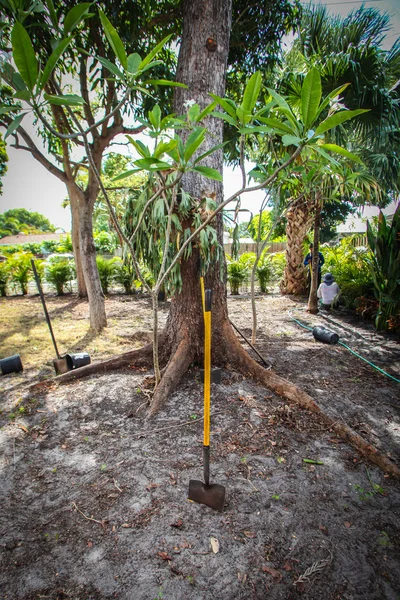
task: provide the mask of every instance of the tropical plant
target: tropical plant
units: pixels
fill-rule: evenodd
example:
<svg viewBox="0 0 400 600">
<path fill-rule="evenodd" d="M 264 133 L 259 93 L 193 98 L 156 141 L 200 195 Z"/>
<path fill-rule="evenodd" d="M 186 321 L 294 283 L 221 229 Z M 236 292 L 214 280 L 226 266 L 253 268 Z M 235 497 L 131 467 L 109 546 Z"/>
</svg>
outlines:
<svg viewBox="0 0 400 600">
<path fill-rule="evenodd" d="M 10 277 L 9 269 L 7 263 L 5 262 L 0 262 L 0 296 L 4 298 L 7 294 L 7 287 Z"/>
<path fill-rule="evenodd" d="M 270 259 L 274 272 L 275 279 L 279 280 L 282 278 L 283 274 L 286 264 L 286 252 L 277 252 L 270 255 Z"/>
<path fill-rule="evenodd" d="M 356 247 L 354 244 L 353 235 L 342 239 L 338 245 L 331 247 L 325 245 L 322 250 L 325 260 L 323 268 L 323 273 L 329 272 L 333 275 L 341 290 L 341 301 L 349 308 L 356 308 L 360 297 L 369 297 L 373 296 L 373 284 L 370 270 L 368 266 L 368 261 L 371 253 L 365 247 Z"/>
<path fill-rule="evenodd" d="M 108 294 L 110 286 L 114 280 L 118 268 L 117 266 L 120 260 L 120 259 L 116 257 L 111 259 L 107 259 L 101 256 L 97 256 L 96 261 L 98 270 L 103 293 Z"/>
<path fill-rule="evenodd" d="M 30 261 L 34 256 L 30 253 L 21 252 L 14 254 L 9 258 L 7 262 L 10 274 L 11 281 L 15 287 L 19 287 L 23 295 L 28 294 L 28 283 L 32 276 L 31 265 Z"/>
<path fill-rule="evenodd" d="M 268 285 L 273 279 L 274 275 L 274 268 L 271 259 L 270 255 L 265 251 L 261 257 L 256 269 L 256 273 L 260 287 L 262 293 L 266 293 Z"/>
<path fill-rule="evenodd" d="M 48 261 L 45 267 L 45 278 L 48 284 L 56 289 L 57 296 L 60 296 L 64 294 L 65 286 L 72 280 L 74 275 L 71 261 L 64 259 L 53 259 Z"/>
<path fill-rule="evenodd" d="M 227 266 L 227 276 L 231 291 L 231 295 L 238 295 L 241 284 L 246 281 L 249 275 L 249 268 L 247 264 L 238 260 L 229 262 Z"/>
<path fill-rule="evenodd" d="M 375 235 L 368 221 L 367 223 L 367 235 L 368 243 L 372 253 L 371 259 L 368 261 L 374 285 L 374 289 L 375 295 L 379 302 L 378 312 L 375 321 L 376 328 L 379 330 L 387 330 L 391 328 L 391 322 L 395 322 L 398 316 L 400 309 L 400 206 L 399 204 L 390 224 L 386 219 L 382 212 L 380 212 L 378 222 L 378 228 Z"/>
<path fill-rule="evenodd" d="M 112 254 L 117 247 L 117 242 L 115 234 L 107 231 L 94 232 L 94 240 L 95 248 L 98 253 L 107 254 Z"/>
<path fill-rule="evenodd" d="M 136 275 L 132 265 L 127 262 L 117 261 L 115 263 L 115 269 L 114 280 L 118 283 L 123 286 L 126 294 L 132 294 L 135 287 Z"/>
<path fill-rule="evenodd" d="M 61 237 L 59 244 L 57 248 L 57 251 L 63 253 L 72 253 L 73 251 L 73 246 L 71 236 L 70 234 L 66 234 L 65 236 Z"/>
</svg>

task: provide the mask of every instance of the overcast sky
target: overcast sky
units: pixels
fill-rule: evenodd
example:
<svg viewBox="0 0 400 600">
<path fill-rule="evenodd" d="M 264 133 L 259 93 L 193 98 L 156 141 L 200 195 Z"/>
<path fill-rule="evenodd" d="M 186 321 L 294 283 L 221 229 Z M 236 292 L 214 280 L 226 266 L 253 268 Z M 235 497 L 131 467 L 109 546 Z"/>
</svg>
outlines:
<svg viewBox="0 0 400 600">
<path fill-rule="evenodd" d="M 63 209 L 60 204 L 67 195 L 65 185 L 52 175 L 25 151 L 21 150 L 16 150 L 8 146 L 7 150 L 9 158 L 8 171 L 3 180 L 3 194 L 0 198 L 0 213 L 11 208 L 24 208 L 42 213 L 56 226 L 66 231 L 70 231 L 70 215 L 69 208 Z M 386 39 L 385 46 L 389 49 L 400 34 L 400 0 L 367 0 L 364 4 L 368 7 L 374 7 L 389 14 L 391 18 L 392 28 Z M 334 1 L 328 0 L 325 4 L 329 7 L 332 13 L 338 13 L 345 15 L 361 6 L 363 2 L 351 2 L 346 0 Z M 224 175 L 225 194 L 226 198 L 240 188 L 240 173 L 226 169 Z M 242 199 L 242 207 L 247 208 L 253 212 L 257 211 L 264 197 L 263 192 L 256 192 L 252 194 L 244 195 Z M 38 145 L 42 144 L 38 140 Z"/>
</svg>

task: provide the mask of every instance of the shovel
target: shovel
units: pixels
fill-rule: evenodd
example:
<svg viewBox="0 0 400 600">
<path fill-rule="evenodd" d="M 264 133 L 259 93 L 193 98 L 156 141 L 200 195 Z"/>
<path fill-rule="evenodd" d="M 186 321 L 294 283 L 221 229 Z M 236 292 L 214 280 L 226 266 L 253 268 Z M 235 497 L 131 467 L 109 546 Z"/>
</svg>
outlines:
<svg viewBox="0 0 400 600">
<path fill-rule="evenodd" d="M 31 263 L 36 283 L 41 300 L 46 320 L 57 357 L 58 358 L 53 360 L 53 365 L 57 375 L 65 373 L 71 370 L 90 363 L 90 357 L 87 353 L 73 354 L 68 354 L 62 358 L 59 353 L 46 305 L 39 277 L 37 272 L 35 263 L 33 259 L 31 259 Z"/>
<path fill-rule="evenodd" d="M 204 358 L 204 427 L 203 450 L 204 483 L 198 480 L 190 480 L 189 485 L 189 499 L 196 502 L 210 507 L 215 510 L 222 512 L 224 506 L 225 496 L 225 487 L 220 484 L 209 484 L 210 474 L 210 405 L 211 351 L 211 305 L 212 291 L 208 289 L 202 294 L 203 300 L 203 307 L 205 335 Z M 202 284 L 202 293 L 204 288 Z"/>
</svg>

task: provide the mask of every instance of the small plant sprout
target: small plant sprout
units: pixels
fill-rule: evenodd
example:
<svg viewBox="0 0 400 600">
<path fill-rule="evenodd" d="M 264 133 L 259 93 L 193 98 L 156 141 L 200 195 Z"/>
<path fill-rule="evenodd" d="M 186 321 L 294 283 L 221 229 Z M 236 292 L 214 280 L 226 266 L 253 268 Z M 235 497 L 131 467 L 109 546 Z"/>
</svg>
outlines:
<svg viewBox="0 0 400 600">
<path fill-rule="evenodd" d="M 280 495 L 276 494 L 275 494 L 271 496 L 272 499 L 277 501 L 280 500 Z"/>
<path fill-rule="evenodd" d="M 195 420 L 199 417 L 198 416 L 195 412 L 194 414 L 191 414 L 190 417 L 191 420 Z"/>
<path fill-rule="evenodd" d="M 286 459 L 285 458 L 280 456 L 280 457 L 277 458 L 277 462 L 280 464 L 286 462 Z"/>
<path fill-rule="evenodd" d="M 107 466 L 104 462 L 100 467 L 100 470 L 103 472 L 107 471 Z"/>
<path fill-rule="evenodd" d="M 52 469 L 52 473 L 56 473 L 57 471 L 57 467 L 55 467 Z"/>
</svg>

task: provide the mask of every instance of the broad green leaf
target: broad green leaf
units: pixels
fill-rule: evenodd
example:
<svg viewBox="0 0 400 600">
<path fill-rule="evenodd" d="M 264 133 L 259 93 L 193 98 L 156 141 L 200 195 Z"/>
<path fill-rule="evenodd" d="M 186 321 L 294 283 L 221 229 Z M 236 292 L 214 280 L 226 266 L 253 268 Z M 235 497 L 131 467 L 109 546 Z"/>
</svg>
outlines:
<svg viewBox="0 0 400 600">
<path fill-rule="evenodd" d="M 258 120 L 265 124 L 274 130 L 278 130 L 282 132 L 282 131 L 286 133 L 291 134 L 297 133 L 297 128 L 295 132 L 290 126 L 278 120 L 273 118 L 263 117 L 259 117 Z"/>
<path fill-rule="evenodd" d="M 315 68 L 312 68 L 306 76 L 304 80 L 301 92 L 301 109 L 303 121 L 306 130 L 308 130 L 313 123 L 316 117 L 320 103 L 322 94 L 321 79 L 319 71 Z"/>
<path fill-rule="evenodd" d="M 229 143 L 229 141 L 225 141 L 227 142 L 222 143 L 211 148 L 210 149 L 199 156 L 193 161 L 193 164 L 196 164 L 208 156 L 212 154 L 218 150 L 223 148 L 223 147 Z"/>
<path fill-rule="evenodd" d="M 150 157 L 133 161 L 136 166 L 146 170 L 161 170 L 170 169 L 171 165 L 165 161 L 161 161 L 154 157 Z"/>
<path fill-rule="evenodd" d="M 153 156 L 157 158 L 158 158 L 164 154 L 169 154 L 172 150 L 176 148 L 178 143 L 176 139 L 165 142 L 161 142 L 159 143 L 154 151 Z"/>
<path fill-rule="evenodd" d="M 360 158 L 360 157 L 351 152 L 344 148 L 335 144 L 328 143 L 326 144 L 321 144 L 320 147 L 327 150 L 341 155 L 351 160 L 360 164 L 363 164 L 363 162 Z"/>
<path fill-rule="evenodd" d="M 38 64 L 30 38 L 23 26 L 18 22 L 16 22 L 13 27 L 11 35 L 13 55 L 13 59 L 22 78 L 29 89 L 33 90 L 38 78 Z"/>
<path fill-rule="evenodd" d="M 195 129 L 189 136 L 186 142 L 185 146 L 184 155 L 184 160 L 187 162 L 191 158 L 198 148 L 203 142 L 205 138 L 206 132 L 205 128 L 200 128 Z"/>
<path fill-rule="evenodd" d="M 142 60 L 140 55 L 137 53 L 133 53 L 128 56 L 127 61 L 127 71 L 132 74 L 134 74 L 138 72 L 139 68 L 139 66 Z"/>
<path fill-rule="evenodd" d="M 313 148 L 317 153 L 325 158 L 329 163 L 334 165 L 335 167 L 339 166 L 339 162 L 326 152 L 318 145 L 314 145 Z"/>
<path fill-rule="evenodd" d="M 249 112 L 240 107 L 239 106 L 236 110 L 236 114 L 238 118 L 239 121 L 244 125 L 248 124 L 251 120 L 253 115 Z"/>
<path fill-rule="evenodd" d="M 218 111 L 212 111 L 211 116 L 222 119 L 237 128 L 238 124 L 237 118 L 232 118 L 229 114 L 217 112 Z"/>
<path fill-rule="evenodd" d="M 143 70 L 152 60 L 164 46 L 169 40 L 172 36 L 172 34 L 171 34 L 167 36 L 157 45 L 155 47 L 142 61 L 139 66 L 139 69 Z"/>
<path fill-rule="evenodd" d="M 53 105 L 61 105 L 72 106 L 81 105 L 85 103 L 83 98 L 77 95 L 72 94 L 60 95 L 51 95 L 44 93 L 44 97 L 46 101 Z"/>
<path fill-rule="evenodd" d="M 245 135 L 245 134 L 264 133 L 271 133 L 272 129 L 271 127 L 263 126 L 251 126 L 242 128 L 238 129 L 239 133 Z M 282 131 L 279 133 L 282 134 Z"/>
<path fill-rule="evenodd" d="M 96 55 L 96 59 L 113 74 L 115 75 L 120 79 L 124 79 L 124 75 L 120 69 L 114 64 L 107 59 Z"/>
<path fill-rule="evenodd" d="M 197 166 L 192 169 L 192 170 L 199 173 L 204 176 L 210 179 L 222 182 L 223 181 L 222 174 L 217 170 L 216 169 L 204 166 Z"/>
<path fill-rule="evenodd" d="M 146 158 L 150 157 L 150 151 L 149 149 L 142 141 L 133 139 L 129 134 L 127 137 L 130 142 L 141 156 L 144 158 Z"/>
<path fill-rule="evenodd" d="M 282 142 L 284 146 L 294 145 L 298 147 L 299 146 L 300 146 L 301 141 L 297 136 L 289 135 L 288 136 L 287 134 L 282 136 Z"/>
<path fill-rule="evenodd" d="M 187 113 L 189 121 L 194 122 L 192 121 L 197 122 L 199 114 L 200 114 L 200 107 L 196 102 L 194 105 L 190 106 L 190 107 Z"/>
<path fill-rule="evenodd" d="M 317 136 L 355 117 L 359 115 L 370 111 L 367 109 L 358 109 L 352 110 L 338 112 L 324 120 L 317 128 L 315 131 L 315 136 Z"/>
<path fill-rule="evenodd" d="M 275 101 L 280 107 L 288 109 L 291 112 L 290 106 L 284 98 L 272 89 L 271 88 L 267 88 L 268 93 L 270 94 Z"/>
<path fill-rule="evenodd" d="M 99 10 L 100 19 L 106 36 L 112 49 L 119 60 L 124 69 L 126 70 L 128 65 L 127 62 L 127 55 L 122 41 L 118 33 L 104 13 L 103 11 Z"/>
<path fill-rule="evenodd" d="M 4 139 L 5 139 L 17 130 L 22 120 L 27 113 L 23 113 L 15 118 L 10 124 L 7 129 L 6 134 L 5 132 Z"/>
<path fill-rule="evenodd" d="M 82 3 L 84 4 L 79 4 L 73 7 L 67 14 L 64 21 L 64 35 L 68 35 L 71 31 L 77 27 L 82 20 L 87 14 L 91 6 L 91 3 Z"/>
<path fill-rule="evenodd" d="M 179 82 L 172 81 L 161 79 L 156 79 L 152 80 L 148 80 L 142 83 L 144 84 L 157 85 L 158 85 L 174 87 L 178 87 L 187 88 L 187 85 Z"/>
<path fill-rule="evenodd" d="M 252 113 L 258 99 L 261 90 L 262 78 L 261 73 L 258 71 L 250 77 L 244 92 L 243 99 L 241 106 L 244 112 Z"/>
<path fill-rule="evenodd" d="M 0 115 L 9 114 L 7 113 L 12 112 L 18 110 L 19 110 L 19 108 L 14 106 L 1 106 L 0 109 Z"/>
<path fill-rule="evenodd" d="M 150 122 L 155 130 L 159 130 L 161 119 L 161 110 L 158 104 L 156 104 L 152 110 L 148 112 L 148 117 Z"/>
<path fill-rule="evenodd" d="M 236 105 L 233 104 L 230 100 L 222 98 L 212 93 L 208 94 L 225 110 L 225 112 L 229 114 L 236 122 Z"/>
<path fill-rule="evenodd" d="M 126 178 L 143 170 L 141 169 L 133 169 L 122 173 L 112 179 L 113 182 L 121 180 Z"/>
<path fill-rule="evenodd" d="M 205 108 L 200 112 L 196 119 L 196 122 L 200 122 L 203 119 L 209 115 L 210 115 L 217 105 L 217 102 L 214 101 Z"/>
<path fill-rule="evenodd" d="M 50 77 L 52 72 L 61 56 L 72 40 L 72 36 L 61 41 L 52 53 L 49 58 L 42 73 L 40 80 L 39 90 L 43 90 Z"/>
<path fill-rule="evenodd" d="M 18 92 L 14 93 L 14 98 L 26 101 L 27 102 L 31 99 L 32 95 L 31 91 L 27 89 L 23 89 L 25 90 L 16 91 Z"/>
<path fill-rule="evenodd" d="M 14 72 L 12 76 L 12 81 L 14 86 L 18 91 L 27 90 L 27 87 L 23 79 L 19 73 L 18 72 Z"/>
</svg>

